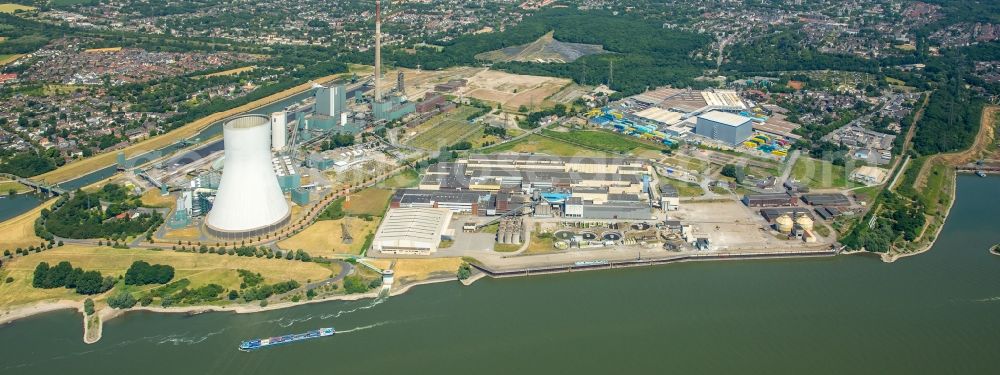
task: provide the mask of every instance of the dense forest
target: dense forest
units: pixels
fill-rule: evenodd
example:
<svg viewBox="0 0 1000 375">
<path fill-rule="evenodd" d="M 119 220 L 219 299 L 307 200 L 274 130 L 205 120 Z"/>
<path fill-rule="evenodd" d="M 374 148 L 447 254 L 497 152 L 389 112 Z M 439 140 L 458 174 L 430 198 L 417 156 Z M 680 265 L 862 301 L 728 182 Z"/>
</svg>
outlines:
<svg viewBox="0 0 1000 375">
<path fill-rule="evenodd" d="M 133 218 L 130 212 L 141 205 L 137 197 L 129 196 L 125 188 L 114 184 L 107 184 L 98 192 L 90 193 L 80 190 L 59 204 L 54 211 L 43 210 L 41 216 L 46 230 L 54 235 L 66 238 L 121 238 L 138 235 L 161 223 L 163 218 L 157 213 L 140 213 Z"/>
<path fill-rule="evenodd" d="M 35 152 L 29 151 L 15 154 L 11 157 L 0 162 L 0 173 L 7 173 L 23 177 L 29 177 L 44 173 L 56 169 L 56 164 L 52 159 Z"/>
<path fill-rule="evenodd" d="M 722 67 L 722 71 L 737 72 L 745 74 L 773 72 L 778 71 L 813 70 L 829 69 L 875 73 L 880 69 L 878 63 L 851 55 L 829 54 L 820 52 L 814 48 L 808 47 L 801 33 L 791 29 L 786 29 L 769 35 L 754 39 L 748 43 L 734 46 Z"/>
<path fill-rule="evenodd" d="M 981 113 L 984 103 L 982 99 L 974 96 L 967 90 L 953 85 L 935 90 L 917 126 L 913 140 L 914 150 L 920 154 L 927 155 L 936 153 L 956 151 L 967 148 L 971 145 L 979 129 Z"/>
</svg>

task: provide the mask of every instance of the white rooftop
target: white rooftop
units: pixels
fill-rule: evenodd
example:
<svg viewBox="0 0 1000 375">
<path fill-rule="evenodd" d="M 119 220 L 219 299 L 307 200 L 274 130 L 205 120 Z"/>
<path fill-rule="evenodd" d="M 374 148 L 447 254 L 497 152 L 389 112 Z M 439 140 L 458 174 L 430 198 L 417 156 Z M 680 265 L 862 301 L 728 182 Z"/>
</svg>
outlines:
<svg viewBox="0 0 1000 375">
<path fill-rule="evenodd" d="M 452 215 L 451 210 L 444 208 L 393 208 L 388 211 L 377 232 L 373 242 L 373 247 L 380 251 L 384 248 L 404 248 L 436 250 L 442 235 L 446 231 Z"/>
<path fill-rule="evenodd" d="M 707 120 L 735 127 L 742 125 L 747 122 L 751 121 L 751 118 L 726 112 L 718 111 L 712 111 L 700 115 L 697 117 Z"/>
<path fill-rule="evenodd" d="M 656 107 L 652 107 L 635 113 L 635 115 L 643 118 L 670 125 L 679 122 L 683 114 Z"/>
</svg>

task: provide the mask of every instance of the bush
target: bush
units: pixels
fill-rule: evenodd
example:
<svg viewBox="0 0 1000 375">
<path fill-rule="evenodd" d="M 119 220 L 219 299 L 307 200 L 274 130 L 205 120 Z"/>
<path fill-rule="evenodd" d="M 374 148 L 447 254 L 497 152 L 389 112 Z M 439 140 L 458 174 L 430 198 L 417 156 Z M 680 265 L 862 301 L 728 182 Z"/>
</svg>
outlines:
<svg viewBox="0 0 1000 375">
<path fill-rule="evenodd" d="M 94 302 L 92 299 L 88 298 L 84 300 L 84 310 L 87 316 L 92 315 L 93 315 L 95 311 L 95 307 Z"/>
<path fill-rule="evenodd" d="M 12 277 L 7 277 L 5 280 L 6 283 L 12 283 L 14 280 L 14 278 Z"/>
<path fill-rule="evenodd" d="M 457 272 L 457 277 L 459 280 L 463 280 L 468 279 L 471 275 L 471 267 L 468 263 L 464 262 L 460 265 L 460 266 Z"/>
<path fill-rule="evenodd" d="M 125 285 L 167 284 L 174 276 L 174 267 L 167 265 L 159 265 L 161 264 L 151 265 L 144 261 L 134 261 L 125 274 Z"/>
<path fill-rule="evenodd" d="M 108 300 L 108 305 L 113 308 L 120 309 L 126 309 L 134 307 L 137 301 L 130 293 L 126 292 L 119 292 L 117 295 L 111 296 Z"/>
<path fill-rule="evenodd" d="M 361 277 L 353 275 L 345 277 L 343 282 L 345 291 L 349 294 L 362 293 L 367 292 L 369 288 L 369 285 L 365 283 Z"/>
</svg>

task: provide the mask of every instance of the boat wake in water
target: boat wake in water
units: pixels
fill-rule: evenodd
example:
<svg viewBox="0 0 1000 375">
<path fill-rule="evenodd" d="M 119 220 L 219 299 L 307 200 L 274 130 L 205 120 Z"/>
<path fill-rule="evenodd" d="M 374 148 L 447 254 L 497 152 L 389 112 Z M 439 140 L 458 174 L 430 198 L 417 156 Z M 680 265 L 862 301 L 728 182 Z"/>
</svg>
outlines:
<svg viewBox="0 0 1000 375">
<path fill-rule="evenodd" d="M 187 333 L 175 335 L 157 336 L 153 337 L 148 340 L 158 345 L 166 344 L 179 345 L 193 345 L 198 344 L 217 334 L 221 334 L 225 329 L 220 330 L 201 335 L 188 336 Z"/>
<path fill-rule="evenodd" d="M 339 318 L 340 316 L 363 310 L 370 309 L 384 302 L 388 298 L 381 298 L 381 297 L 374 300 L 369 304 L 352 309 L 348 310 L 341 310 L 336 313 L 332 314 L 327 314 L 321 315 L 321 319 Z"/>
<path fill-rule="evenodd" d="M 385 321 L 357 327 L 345 330 L 338 331 L 338 334 L 344 334 L 348 333 L 361 331 L 389 324 L 397 323 L 399 321 L 395 321 L 389 320 L 391 321 Z"/>
<path fill-rule="evenodd" d="M 274 323 L 283 328 L 287 328 L 299 323 L 309 321 L 317 317 L 322 320 L 334 318 L 338 318 L 345 315 L 364 310 L 370 309 L 384 302 L 388 298 L 380 297 L 367 304 L 350 309 L 344 310 L 340 310 L 334 313 L 314 315 L 311 314 L 304 317 L 280 317 L 275 319 L 271 319 L 257 324 L 267 324 Z"/>
</svg>

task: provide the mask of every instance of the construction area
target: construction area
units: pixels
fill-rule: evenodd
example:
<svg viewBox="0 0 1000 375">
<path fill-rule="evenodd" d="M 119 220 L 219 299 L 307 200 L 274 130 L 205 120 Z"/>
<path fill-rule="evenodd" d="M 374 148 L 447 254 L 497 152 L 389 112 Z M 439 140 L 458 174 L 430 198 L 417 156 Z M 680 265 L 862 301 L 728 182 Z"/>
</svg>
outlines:
<svg viewBox="0 0 1000 375">
<path fill-rule="evenodd" d="M 546 102 L 546 99 L 572 84 L 570 79 L 512 74 L 484 68 L 460 67 L 433 71 L 407 69 L 403 68 L 386 74 L 391 75 L 401 71 L 405 77 L 404 83 L 406 95 L 412 98 L 422 97 L 428 93 L 439 92 L 458 97 L 467 97 L 501 105 L 506 110 L 515 111 L 521 106 L 536 108 L 554 104 Z M 574 97 L 566 97 L 567 102 L 577 99 Z"/>
</svg>

